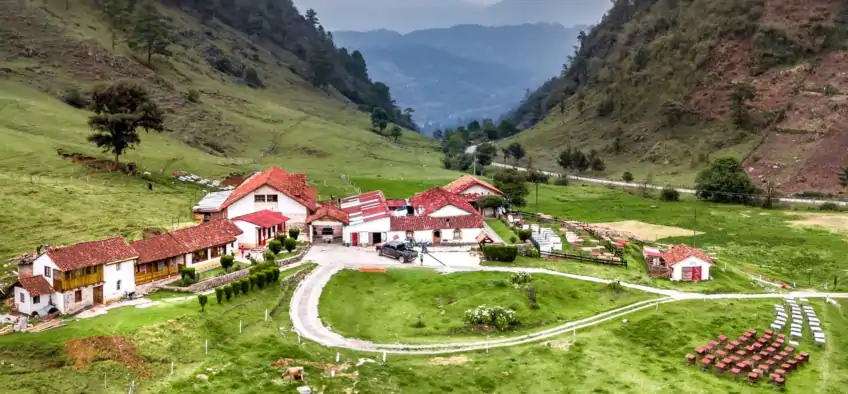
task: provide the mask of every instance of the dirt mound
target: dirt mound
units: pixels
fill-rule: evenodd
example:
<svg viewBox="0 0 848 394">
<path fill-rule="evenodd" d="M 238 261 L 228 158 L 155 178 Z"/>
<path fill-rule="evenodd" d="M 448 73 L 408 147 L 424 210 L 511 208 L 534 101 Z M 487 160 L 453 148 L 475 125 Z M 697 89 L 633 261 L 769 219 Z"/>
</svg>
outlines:
<svg viewBox="0 0 848 394">
<path fill-rule="evenodd" d="M 149 376 L 149 372 L 146 369 L 146 362 L 138 355 L 135 344 L 123 337 L 119 336 L 97 336 L 70 340 L 65 343 L 65 350 L 68 357 L 72 359 L 77 368 L 82 369 L 89 367 L 93 362 L 103 360 L 110 360 L 118 362 L 122 364 L 129 369 L 137 373 L 141 377 Z"/>
<path fill-rule="evenodd" d="M 430 365 L 439 365 L 443 366 L 454 365 L 461 365 L 469 362 L 472 360 L 466 356 L 454 356 L 452 357 L 436 357 L 430 360 Z"/>
<path fill-rule="evenodd" d="M 327 373 L 334 369 L 339 377 L 341 372 L 347 371 L 352 366 L 348 363 L 337 364 L 331 363 L 317 362 L 286 358 L 282 358 L 272 363 L 272 366 L 278 368 L 285 368 L 302 366 L 306 366 L 321 369 Z"/>
</svg>

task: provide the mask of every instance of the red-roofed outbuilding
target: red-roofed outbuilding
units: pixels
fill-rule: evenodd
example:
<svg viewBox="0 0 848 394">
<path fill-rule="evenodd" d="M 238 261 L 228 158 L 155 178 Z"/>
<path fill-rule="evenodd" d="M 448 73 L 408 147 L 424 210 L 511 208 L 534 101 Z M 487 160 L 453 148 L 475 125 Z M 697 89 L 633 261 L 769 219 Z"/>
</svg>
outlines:
<svg viewBox="0 0 848 394">
<path fill-rule="evenodd" d="M 670 279 L 677 281 L 698 281 L 711 279 L 710 269 L 714 262 L 701 251 L 697 249 L 684 244 L 680 244 L 674 246 L 662 254 L 662 261 L 668 266 Z"/>
</svg>

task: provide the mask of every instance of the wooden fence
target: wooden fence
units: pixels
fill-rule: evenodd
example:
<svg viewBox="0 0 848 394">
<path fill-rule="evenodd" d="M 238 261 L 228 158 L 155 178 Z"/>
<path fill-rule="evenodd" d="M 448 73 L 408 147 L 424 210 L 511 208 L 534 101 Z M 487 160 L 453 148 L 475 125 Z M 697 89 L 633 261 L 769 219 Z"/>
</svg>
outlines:
<svg viewBox="0 0 848 394">
<path fill-rule="evenodd" d="M 551 257 L 576 261 L 596 264 L 628 267 L 628 263 L 621 250 L 609 242 L 603 242 L 603 246 L 616 257 L 621 261 L 616 261 L 612 259 L 594 257 L 575 254 L 555 252 L 542 252 L 537 241 L 531 240 L 535 248 L 540 251 L 540 255 L 544 257 Z M 523 211 L 512 211 L 515 213 L 535 218 L 540 222 L 555 223 L 560 224 L 564 222 L 560 218 L 553 217 L 553 219 L 544 218 L 537 214 Z M 590 231 L 594 237 L 598 238 L 594 232 Z"/>
</svg>

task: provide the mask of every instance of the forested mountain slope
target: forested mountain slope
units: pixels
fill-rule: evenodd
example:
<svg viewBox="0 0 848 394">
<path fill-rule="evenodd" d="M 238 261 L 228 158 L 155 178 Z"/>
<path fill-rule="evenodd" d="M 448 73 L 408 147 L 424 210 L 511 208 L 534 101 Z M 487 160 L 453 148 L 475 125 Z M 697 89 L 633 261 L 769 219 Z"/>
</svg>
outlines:
<svg viewBox="0 0 848 394">
<path fill-rule="evenodd" d="M 814 0 L 803 2 L 784 0 L 617 0 L 600 24 L 581 37 L 581 47 L 572 55 L 570 68 L 526 100 L 511 116 L 516 120 L 544 120 L 517 137 L 530 148 L 531 154 L 554 166 L 556 153 L 568 146 L 604 151 L 613 172 L 627 170 L 680 183 L 692 183 L 694 172 L 714 156 L 730 155 L 742 158 L 746 169 L 758 183 L 773 180 L 786 192 L 841 190 L 837 174 L 848 164 L 845 96 L 846 46 L 848 2 L 836 0 Z"/>
</svg>

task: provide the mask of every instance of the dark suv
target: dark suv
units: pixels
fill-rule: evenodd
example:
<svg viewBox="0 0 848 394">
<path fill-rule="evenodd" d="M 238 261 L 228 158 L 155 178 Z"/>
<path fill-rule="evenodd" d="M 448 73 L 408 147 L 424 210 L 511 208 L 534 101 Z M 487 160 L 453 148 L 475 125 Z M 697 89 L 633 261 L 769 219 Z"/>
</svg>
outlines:
<svg viewBox="0 0 848 394">
<path fill-rule="evenodd" d="M 380 256 L 384 256 L 393 257 L 405 263 L 412 263 L 418 255 L 416 251 L 408 247 L 405 243 L 398 241 L 391 241 L 380 246 L 378 251 Z"/>
</svg>

